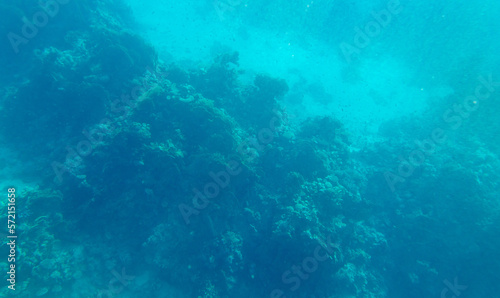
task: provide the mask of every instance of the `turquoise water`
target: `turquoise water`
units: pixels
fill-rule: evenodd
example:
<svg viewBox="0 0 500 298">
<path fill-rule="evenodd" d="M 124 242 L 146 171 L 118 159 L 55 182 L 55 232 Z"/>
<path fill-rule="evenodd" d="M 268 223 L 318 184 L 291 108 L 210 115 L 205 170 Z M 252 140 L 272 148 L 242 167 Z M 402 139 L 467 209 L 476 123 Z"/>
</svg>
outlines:
<svg viewBox="0 0 500 298">
<path fill-rule="evenodd" d="M 315 297 L 499 297 L 500 156 L 499 111 L 500 77 L 499 8 L 497 2 L 326 1 L 263 1 L 259 0 L 153 1 L 46 0 L 0 3 L 0 88 L 0 185 L 5 197 L 0 202 L 2 213 L 0 264 L 5 276 L 0 292 L 3 297 Z"/>
</svg>

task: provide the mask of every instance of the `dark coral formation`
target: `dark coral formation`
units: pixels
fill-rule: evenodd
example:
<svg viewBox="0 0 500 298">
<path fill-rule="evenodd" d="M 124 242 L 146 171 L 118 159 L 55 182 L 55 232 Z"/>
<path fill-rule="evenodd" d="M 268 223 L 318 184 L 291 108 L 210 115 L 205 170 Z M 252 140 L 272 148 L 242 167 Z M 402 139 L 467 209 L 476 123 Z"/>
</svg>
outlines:
<svg viewBox="0 0 500 298">
<path fill-rule="evenodd" d="M 397 153 L 394 148 L 408 148 L 410 140 L 392 139 L 393 147 L 378 143 L 352 154 L 348 136 L 341 122 L 331 117 L 315 117 L 296 125 L 287 122 L 281 100 L 289 90 L 286 81 L 259 74 L 251 85 L 239 84 L 238 53 L 222 55 L 203 69 L 186 69 L 158 62 L 154 50 L 134 34 L 118 30 L 128 17 L 112 18 L 106 14 L 90 14 L 89 10 L 109 11 L 110 7 L 98 1 L 88 1 L 73 7 L 92 20 L 90 26 L 63 31 L 55 18 L 51 31 L 64 41 L 32 45 L 32 55 L 25 54 L 26 79 L 17 78 L 11 87 L 3 87 L 2 134 L 19 153 L 21 158 L 38 170 L 40 189 L 29 189 L 20 196 L 24 212 L 19 270 L 28 276 L 21 289 L 36 294 L 69 297 L 71 292 L 85 293 L 89 297 L 127 293 L 132 296 L 163 297 L 270 297 L 366 297 L 425 297 L 440 292 L 441 286 L 431 282 L 441 276 L 454 276 L 451 264 L 458 263 L 465 248 L 467 257 L 477 256 L 486 239 L 498 234 L 498 204 L 492 194 L 498 186 L 481 181 L 477 173 L 497 178 L 498 157 L 486 151 L 471 156 L 459 149 L 434 155 L 435 173 L 417 171 L 403 193 L 396 195 L 389 191 L 381 173 L 385 162 Z M 479 236 L 455 241 L 447 234 L 448 229 L 463 228 L 472 218 Z M 22 12 L 11 4 L 0 28 L 16 20 Z M 126 283 L 118 284 L 112 279 L 119 273 L 127 276 Z M 434 183 L 441 183 L 441 192 L 428 193 Z M 489 259 L 489 269 L 498 268 L 498 259 Z M 490 257 L 496 253 L 491 246 L 482 253 Z M 450 161 L 451 157 L 459 155 L 462 162 Z M 410 238 L 409 234 L 420 235 L 419 239 Z"/>
</svg>

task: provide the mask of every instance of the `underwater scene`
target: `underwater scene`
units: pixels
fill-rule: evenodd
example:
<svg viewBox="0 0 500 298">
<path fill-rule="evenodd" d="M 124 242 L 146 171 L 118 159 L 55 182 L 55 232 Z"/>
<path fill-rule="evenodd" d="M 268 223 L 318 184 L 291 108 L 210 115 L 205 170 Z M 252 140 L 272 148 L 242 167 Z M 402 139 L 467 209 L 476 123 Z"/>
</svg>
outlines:
<svg viewBox="0 0 500 298">
<path fill-rule="evenodd" d="M 469 298 L 500 297 L 500 1 L 316 0 L 149 0 L 0 0 L 0 264 L 1 276 L 0 297 L 137 298 Z"/>
</svg>

